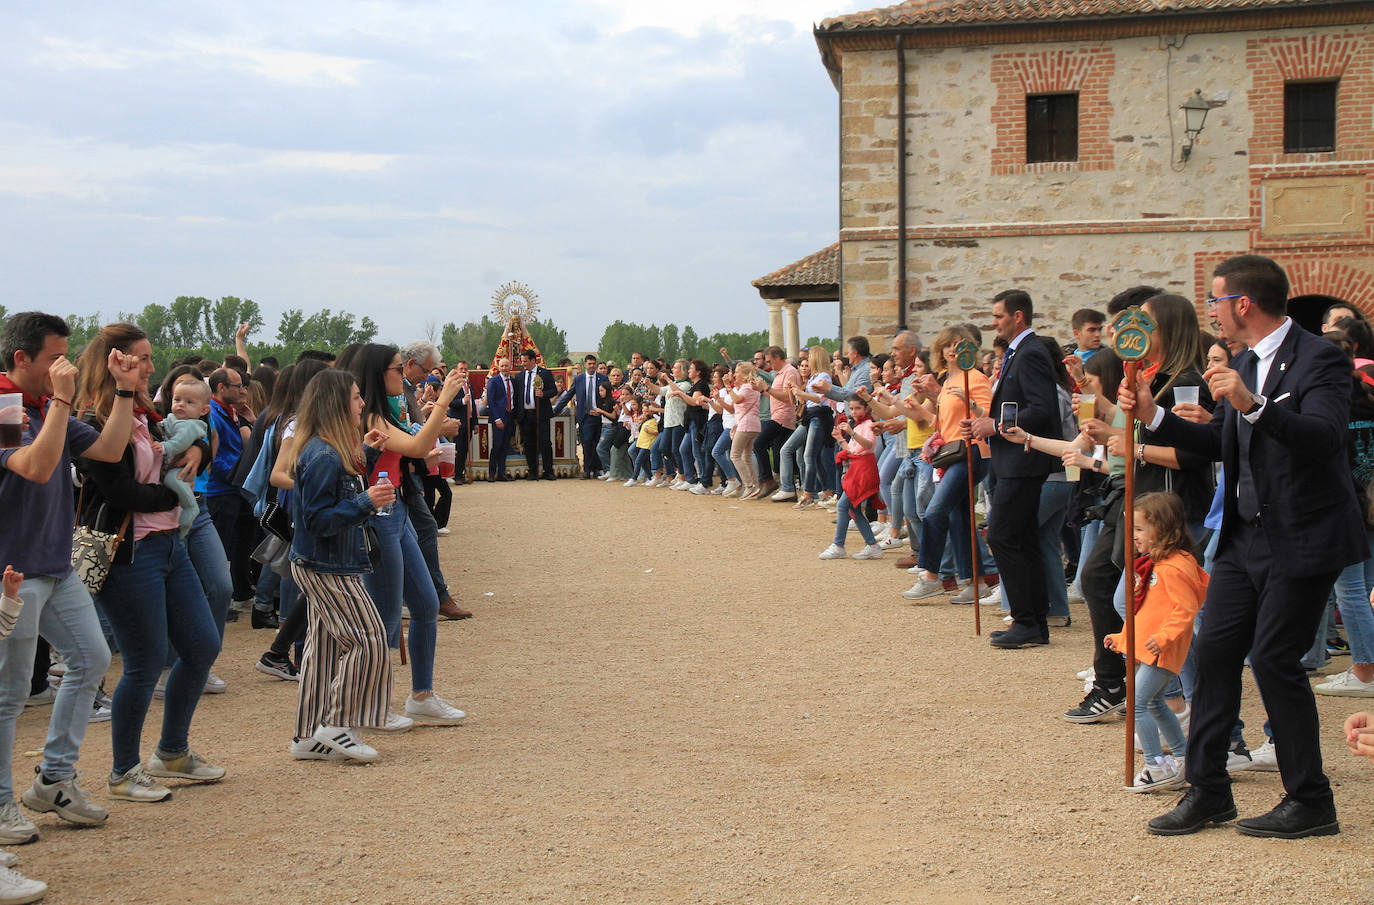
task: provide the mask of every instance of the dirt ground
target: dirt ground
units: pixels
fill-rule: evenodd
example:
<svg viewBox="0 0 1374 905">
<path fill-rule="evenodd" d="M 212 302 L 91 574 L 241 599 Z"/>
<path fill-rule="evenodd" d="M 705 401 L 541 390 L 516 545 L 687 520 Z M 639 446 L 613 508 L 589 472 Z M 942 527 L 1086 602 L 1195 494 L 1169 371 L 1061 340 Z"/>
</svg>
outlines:
<svg viewBox="0 0 1374 905">
<path fill-rule="evenodd" d="M 1345 754 L 1339 727 L 1355 700 L 1320 697 L 1327 769 L 1335 785 L 1343 834 L 1296 842 L 1253 840 L 1225 827 L 1171 840 L 1146 835 L 1145 819 L 1172 806 L 1173 795 L 1135 795 L 1121 789 L 1124 722 L 1079 727 L 1058 717 L 1082 696 L 1074 673 L 1089 664 L 1091 638 L 1082 607 L 1046 648 L 1000 652 L 973 635 L 970 607 L 908 605 L 900 596 L 910 577 L 886 562 L 818 561 L 833 529 L 829 516 L 784 505 L 566 480 L 455 487 L 453 534 L 440 543 L 454 594 L 477 618 L 440 625 L 436 688 L 471 714 L 464 726 L 371 737 L 383 758 L 368 767 L 293 761 L 288 755 L 296 688 L 251 669 L 270 638 L 243 621 L 230 626 L 218 667 L 230 691 L 204 699 L 191 734 L 198 751 L 230 772 L 220 785 L 178 788 L 166 804 L 138 804 L 106 799 L 103 778 L 110 765 L 109 724 L 91 726 L 82 755 L 86 789 L 112 812 L 103 828 L 73 829 L 51 815 L 36 815 L 43 839 L 18 849 L 21 870 L 50 883 L 49 902 L 478 903 L 1026 903 L 1364 902 L 1373 900 L 1374 766 Z M 15 765 L 16 789 L 30 782 L 48 711 L 30 709 L 21 719 Z M 1239 776 L 1234 791 L 1242 816 L 1269 810 L 1283 792 L 1277 773 Z M 1258 745 L 1263 712 L 1247 678 L 1247 740 Z M 161 710 L 155 701 L 143 742 L 150 750 Z M 999 625 L 994 609 L 984 607 L 984 632 Z M 397 667 L 397 695 L 409 689 L 407 670 Z"/>
</svg>

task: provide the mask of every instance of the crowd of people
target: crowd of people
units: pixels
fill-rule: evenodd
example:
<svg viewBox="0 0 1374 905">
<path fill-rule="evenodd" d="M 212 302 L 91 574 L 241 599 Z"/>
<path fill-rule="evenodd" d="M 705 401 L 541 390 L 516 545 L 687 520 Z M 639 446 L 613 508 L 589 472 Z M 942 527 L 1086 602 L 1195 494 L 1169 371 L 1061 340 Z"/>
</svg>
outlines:
<svg viewBox="0 0 1374 905">
<path fill-rule="evenodd" d="M 887 353 L 874 353 L 863 335 L 849 338 L 842 353 L 813 345 L 791 360 L 778 346 L 757 350 L 751 361 L 648 360 L 636 353 L 624 369 L 590 355 L 553 408 L 576 403 L 585 478 L 833 511 L 836 532 L 820 559 L 892 560 L 916 579 L 901 597 L 914 602 L 1000 605 L 1006 627 L 989 635 L 993 647 L 1016 650 L 1050 643 L 1050 629 L 1071 624 L 1071 603 L 1085 603 L 1095 642 L 1093 664 L 1079 674 L 1085 697 L 1063 717 L 1079 725 L 1115 720 L 1127 705 L 1124 613 L 1136 609 L 1136 742 L 1144 761 L 1130 788 L 1139 792 L 1189 788 L 1177 809 L 1150 822 L 1150 833 L 1177 835 L 1234 818 L 1228 774 L 1248 770 L 1282 772 L 1287 796 L 1271 813 L 1237 822 L 1244 834 L 1293 838 L 1339 831 L 1330 789 L 1321 768 L 1313 690 L 1307 677 L 1336 656 L 1352 656 L 1351 667 L 1315 685 L 1317 694 L 1374 698 L 1374 521 L 1367 484 L 1374 467 L 1374 337 L 1362 313 L 1343 303 L 1326 311 L 1320 339 L 1286 317 L 1288 278 L 1273 260 L 1247 254 L 1218 266 L 1205 307 L 1218 332 L 1205 332 L 1194 302 L 1150 285 L 1127 287 L 1103 306 L 1074 312 L 1070 345 L 1033 332 L 1033 300 L 1011 289 L 993 299 L 991 350 L 976 324 L 950 325 L 926 347 L 912 331 L 897 332 Z M 1124 362 L 1111 350 L 1112 322 L 1121 312 L 1139 307 L 1154 327 L 1137 384 L 1127 385 Z M 1241 665 L 1249 664 L 1269 711 L 1262 745 L 1248 748 L 1239 715 Z M 1125 554 L 1125 476 L 1134 477 L 1132 557 Z M 958 357 L 971 344 L 975 366 L 960 369 Z M 863 545 L 851 554 L 846 542 L 853 526 Z"/>
<path fill-rule="evenodd" d="M 12 516 L 0 531 L 0 843 L 33 843 L 40 831 L 15 803 L 11 775 L 16 721 L 25 707 L 51 706 L 47 739 L 23 806 L 83 826 L 109 818 L 78 781 L 75 766 L 88 724 L 109 721 L 113 747 L 106 796 L 139 803 L 170 798 L 167 782 L 217 783 L 227 772 L 191 747 L 199 698 L 227 690 L 213 670 L 236 601 L 275 636 L 256 669 L 300 686 L 288 756 L 300 760 L 373 762 L 380 754 L 361 733 L 458 724 L 466 714 L 435 689 L 438 621 L 471 618 L 451 597 L 437 553 L 481 416 L 492 431 L 488 481 L 508 480 L 509 439 L 519 434 L 530 481 L 553 477 L 550 418 L 573 406 L 585 479 L 834 512 L 835 532 L 820 559 L 889 560 L 914 577 L 906 601 L 1002 606 L 1006 628 L 989 634 L 992 646 L 1013 651 L 1041 646 L 1085 603 L 1095 645 L 1082 700 L 1063 715 L 1079 725 L 1113 720 L 1126 707 L 1125 613 L 1135 612 L 1135 718 L 1143 766 L 1131 790 L 1188 789 L 1175 808 L 1149 822 L 1149 832 L 1175 836 L 1236 818 L 1229 773 L 1277 769 L 1287 795 L 1272 812 L 1236 822 L 1249 835 L 1294 838 L 1339 832 L 1308 673 L 1345 654 L 1352 666 L 1315 687 L 1320 694 L 1374 698 L 1374 522 L 1368 485 L 1374 452 L 1374 333 L 1356 309 L 1333 306 L 1318 338 L 1286 317 L 1287 278 L 1275 262 L 1249 254 L 1219 264 L 1205 306 L 1220 332 L 1204 333 L 1193 301 L 1142 285 L 1074 314 L 1071 346 L 1034 333 L 1032 298 L 1012 289 L 993 299 L 991 356 L 977 325 L 949 325 L 926 347 L 912 331 L 897 332 L 884 354 L 856 335 L 839 352 L 812 345 L 797 360 L 770 346 L 746 361 L 650 360 L 636 353 L 623 368 L 588 355 L 562 389 L 532 351 L 514 376 L 505 357 L 476 393 L 464 362 L 447 369 L 433 343 L 362 344 L 251 365 L 245 347 L 223 361 L 181 360 L 154 384 L 151 344 L 136 324 L 109 324 L 70 362 L 67 324 L 51 314 L 14 314 L 0 332 L 0 392 L 22 396 L 22 440 L 0 451 L 0 503 Z M 1109 344 L 1114 316 L 1138 305 L 1155 325 L 1141 374 L 1132 382 Z M 1239 717 L 1242 669 L 1248 662 L 1267 709 L 1264 744 L 1248 749 Z M 0 903 L 36 901 L 47 887 L 13 870 L 14 855 L 1 853 Z M 1343 727 L 1351 750 L 1374 761 L 1374 725 L 1358 712 Z M 158 742 L 146 757 L 139 740 L 154 697 L 164 701 Z M 411 671 L 404 704 L 393 706 L 393 651 Z M 1134 475 L 1132 556 L 1125 555 L 1125 475 Z M 121 675 L 111 695 L 101 686 L 116 651 Z M 846 543 L 852 525 L 864 544 L 850 555 Z"/>
</svg>

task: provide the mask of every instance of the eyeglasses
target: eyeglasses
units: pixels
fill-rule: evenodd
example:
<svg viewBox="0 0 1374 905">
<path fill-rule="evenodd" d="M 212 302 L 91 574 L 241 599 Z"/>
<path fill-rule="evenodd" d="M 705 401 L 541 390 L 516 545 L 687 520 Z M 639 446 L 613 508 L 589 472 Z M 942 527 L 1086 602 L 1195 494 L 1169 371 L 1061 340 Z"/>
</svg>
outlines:
<svg viewBox="0 0 1374 905">
<path fill-rule="evenodd" d="M 1205 304 L 1209 313 L 1214 312 L 1217 304 L 1220 302 L 1246 297 L 1245 294 L 1234 294 L 1220 297 L 1215 297 L 1209 296 L 1205 298 Z"/>
<path fill-rule="evenodd" d="M 389 366 L 386 370 L 404 374 L 404 365 L 395 365 L 393 366 Z"/>
</svg>

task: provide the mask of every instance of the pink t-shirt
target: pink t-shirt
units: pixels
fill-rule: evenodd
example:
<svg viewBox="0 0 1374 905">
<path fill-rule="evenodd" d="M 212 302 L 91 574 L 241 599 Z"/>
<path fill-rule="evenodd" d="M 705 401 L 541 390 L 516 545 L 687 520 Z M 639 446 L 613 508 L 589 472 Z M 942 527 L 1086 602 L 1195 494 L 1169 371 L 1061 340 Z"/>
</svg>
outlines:
<svg viewBox="0 0 1374 905">
<path fill-rule="evenodd" d="M 153 449 L 146 415 L 138 414 L 134 419 L 132 434 L 134 449 L 134 478 L 141 484 L 160 484 L 162 479 L 161 470 L 163 458 L 161 448 Z M 150 533 L 178 528 L 180 505 L 174 505 L 171 509 L 155 513 L 135 512 L 133 516 L 134 540 L 140 540 Z"/>
<path fill-rule="evenodd" d="M 875 444 L 877 432 L 874 421 L 870 418 L 855 426 L 846 447 L 848 452 L 854 456 L 865 454 L 873 454 L 873 446 L 866 448 L 852 437 L 857 436 L 862 436 L 871 444 Z"/>
<path fill-rule="evenodd" d="M 785 401 L 774 396 L 770 405 L 770 417 L 774 422 L 787 429 L 793 429 L 797 426 L 796 407 L 788 391 L 790 387 L 802 388 L 799 373 L 791 364 L 785 364 L 775 375 L 771 388 L 783 393 Z"/>
<path fill-rule="evenodd" d="M 736 420 L 734 430 L 742 432 L 759 432 L 761 428 L 759 413 L 759 393 L 752 385 L 746 384 L 735 388 L 735 392 L 739 399 L 735 404 L 735 416 Z"/>
</svg>

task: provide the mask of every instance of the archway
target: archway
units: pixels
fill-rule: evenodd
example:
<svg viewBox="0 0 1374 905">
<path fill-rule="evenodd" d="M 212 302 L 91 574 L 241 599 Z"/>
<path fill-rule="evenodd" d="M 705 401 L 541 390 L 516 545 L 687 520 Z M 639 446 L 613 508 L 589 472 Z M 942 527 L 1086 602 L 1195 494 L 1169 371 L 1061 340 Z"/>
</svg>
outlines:
<svg viewBox="0 0 1374 905">
<path fill-rule="evenodd" d="M 1297 324 L 1312 333 L 1320 334 L 1323 316 L 1327 309 L 1333 305 L 1348 305 L 1354 310 L 1358 310 L 1354 305 L 1340 298 L 1318 294 L 1309 294 L 1290 298 L 1288 302 L 1288 314 Z"/>
</svg>

